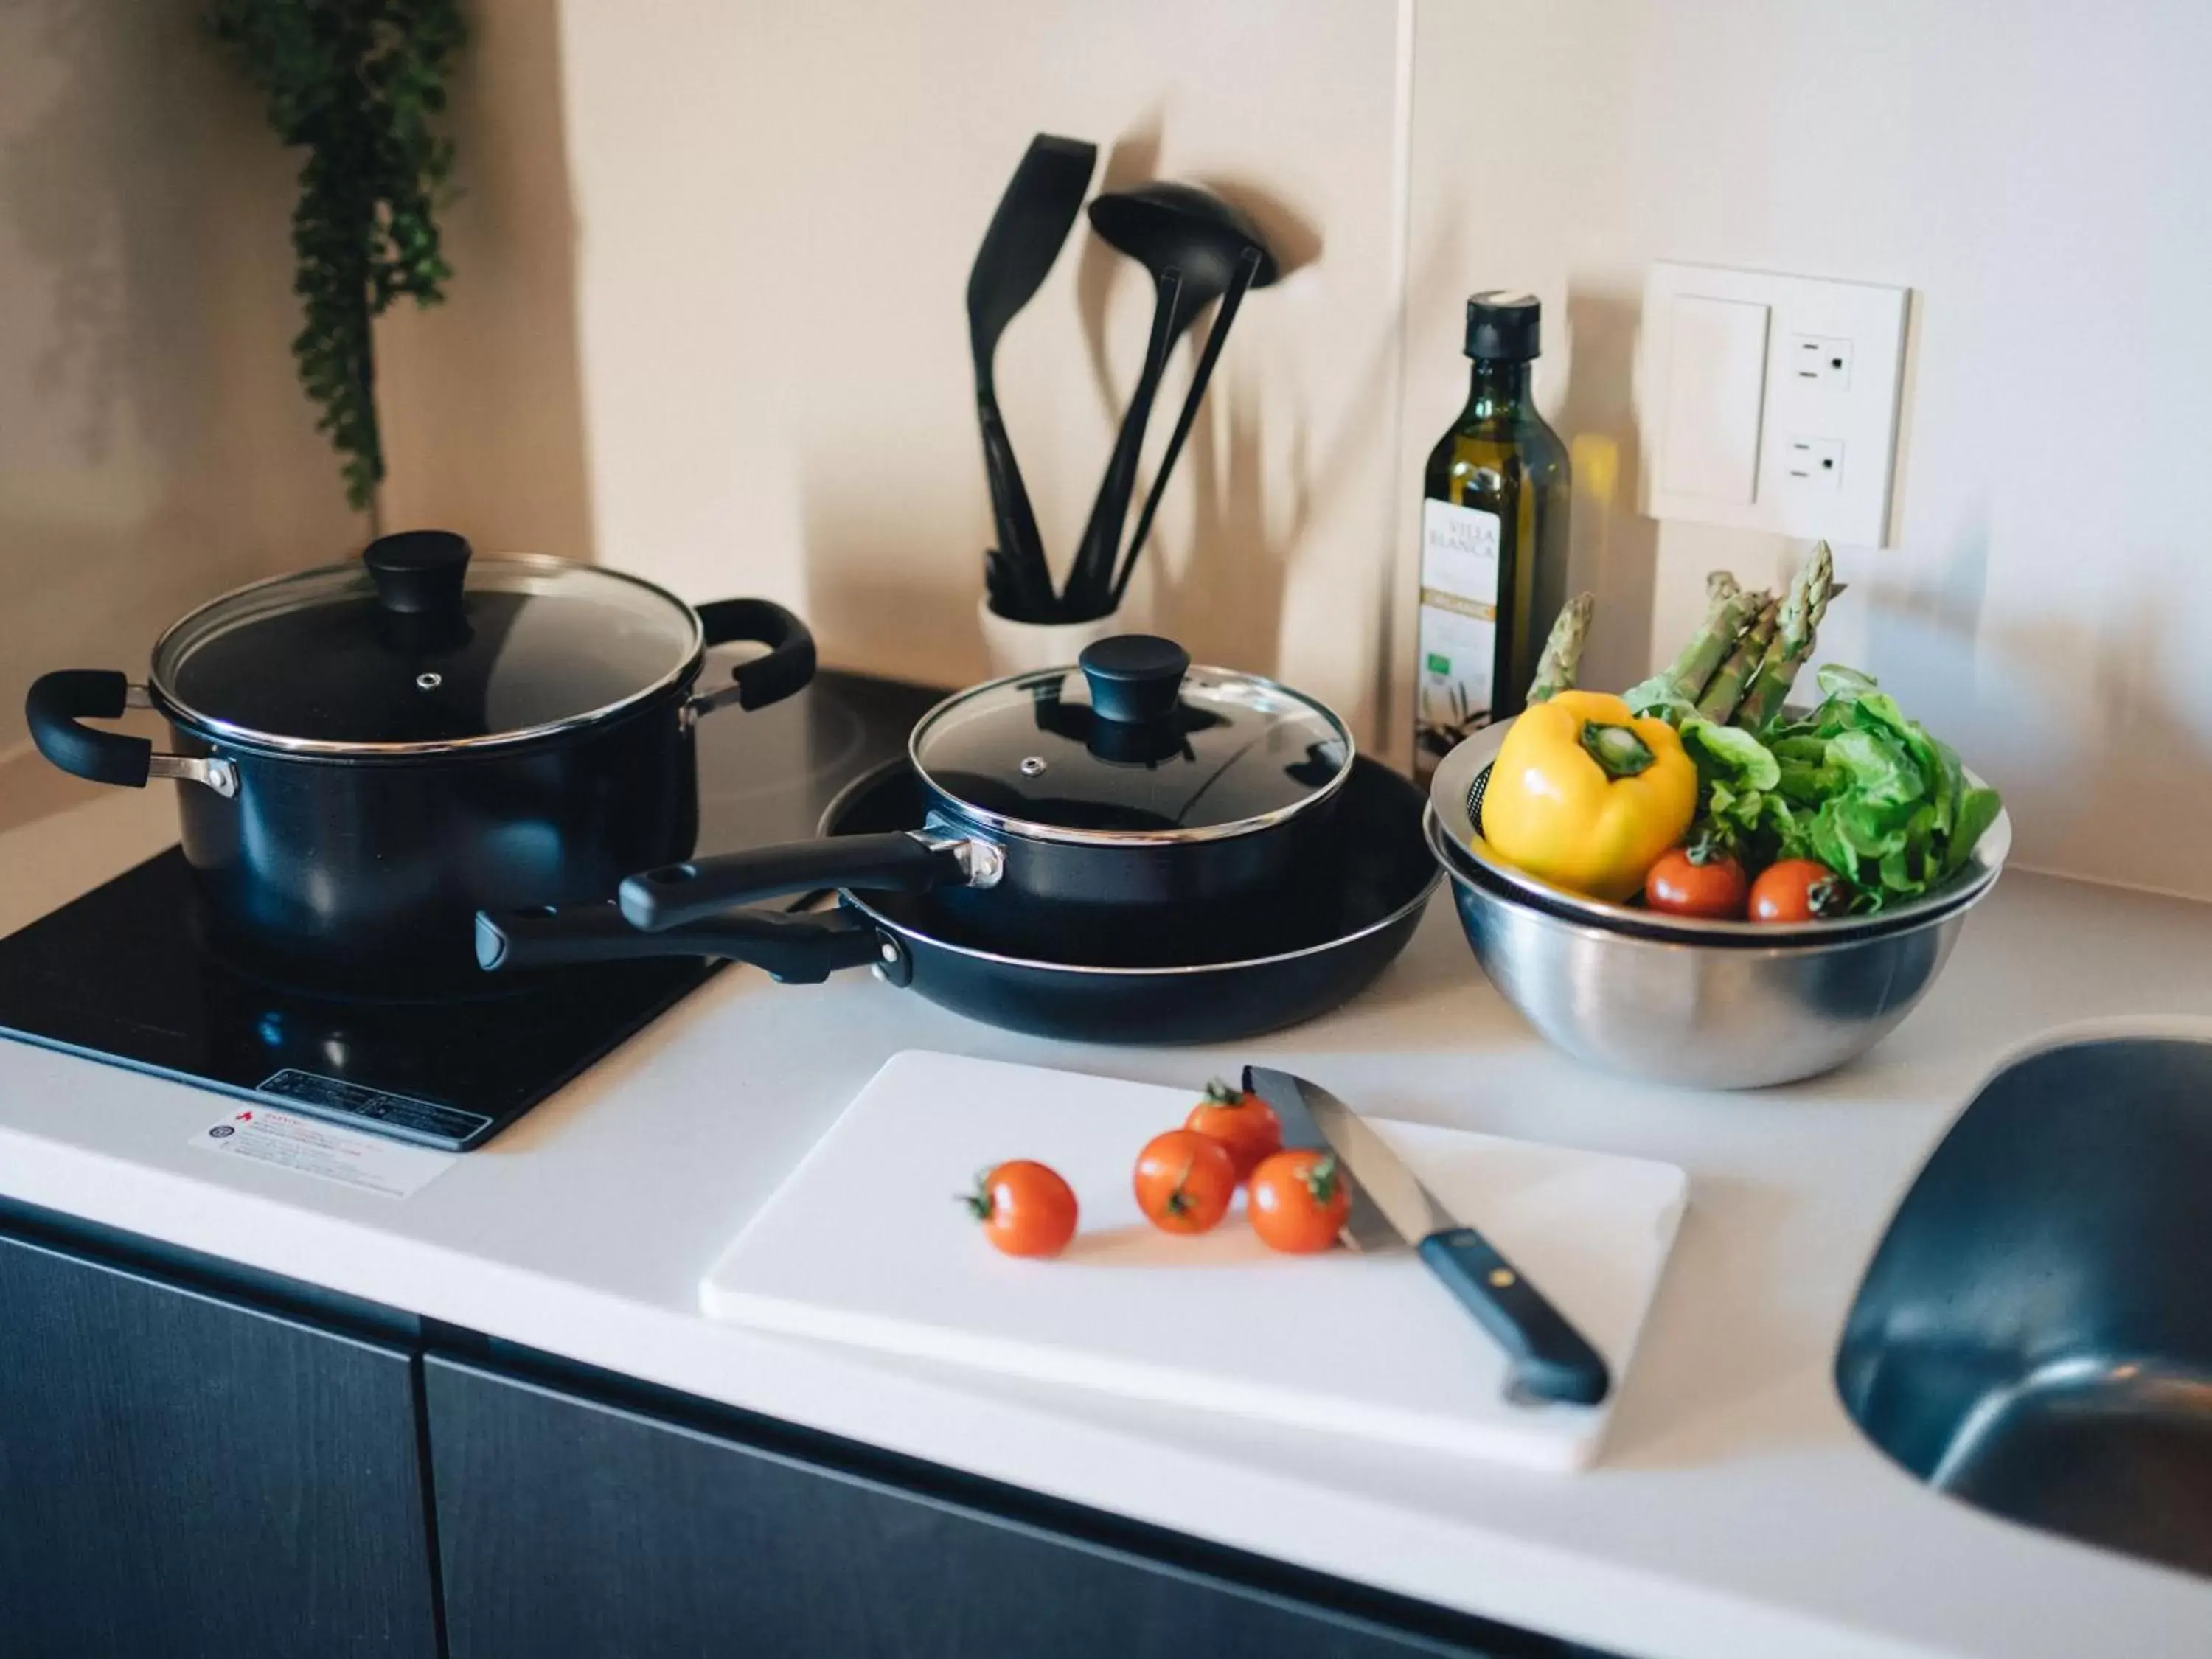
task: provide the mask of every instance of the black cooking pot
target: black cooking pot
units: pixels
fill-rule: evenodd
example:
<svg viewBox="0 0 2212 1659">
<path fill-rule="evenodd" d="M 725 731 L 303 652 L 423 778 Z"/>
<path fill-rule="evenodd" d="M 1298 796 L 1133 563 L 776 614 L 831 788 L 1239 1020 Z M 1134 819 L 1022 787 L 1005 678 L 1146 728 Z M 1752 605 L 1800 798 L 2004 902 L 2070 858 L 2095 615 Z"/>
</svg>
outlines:
<svg viewBox="0 0 2212 1659">
<path fill-rule="evenodd" d="M 816 665 L 812 637 L 795 615 L 766 600 L 737 599 L 693 608 L 657 586 L 618 573 L 538 556 L 474 560 L 462 537 L 426 530 L 381 538 L 359 562 L 266 580 L 218 599 L 177 623 L 158 641 L 143 690 L 116 672 L 64 671 L 43 675 L 30 689 L 26 714 L 37 746 L 57 766 L 92 781 L 142 787 L 150 776 L 179 779 L 182 845 L 216 926 L 278 974 L 350 989 L 419 990 L 473 979 L 475 912 L 606 898 L 626 872 L 688 855 L 698 830 L 693 724 L 726 703 L 756 708 L 803 688 Z M 116 717 L 134 705 L 167 716 L 177 752 L 156 754 L 148 740 L 78 724 Z M 695 691 L 708 647 L 742 640 L 770 647 L 713 690 Z"/>
<path fill-rule="evenodd" d="M 1215 668 L 1194 668 L 1180 647 L 1153 636 L 1121 635 L 1088 647 L 1077 667 L 1014 676 L 956 695 L 923 717 L 910 737 L 909 758 L 929 804 L 921 831 L 842 836 L 669 865 L 633 876 L 620 886 L 622 911 L 635 927 L 653 932 L 696 921 L 756 899 L 830 887 L 855 890 L 944 890 L 945 903 L 981 934 L 1020 951 L 1048 951 L 1071 935 L 1109 927 L 1147 959 L 1170 960 L 1194 933 L 1231 925 L 1311 863 L 1354 764 L 1354 744 L 1344 724 L 1323 705 L 1267 678 Z"/>
</svg>

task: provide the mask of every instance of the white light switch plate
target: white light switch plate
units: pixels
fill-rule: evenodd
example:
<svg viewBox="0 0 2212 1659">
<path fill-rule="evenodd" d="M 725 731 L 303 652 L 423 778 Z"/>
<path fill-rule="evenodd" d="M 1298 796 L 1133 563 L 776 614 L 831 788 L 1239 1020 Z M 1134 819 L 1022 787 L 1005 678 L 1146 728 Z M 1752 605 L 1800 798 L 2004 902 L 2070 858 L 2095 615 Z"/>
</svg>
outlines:
<svg viewBox="0 0 2212 1659">
<path fill-rule="evenodd" d="M 1873 547 L 1887 544 L 1909 289 L 1660 262 L 1651 268 L 1645 290 L 1637 395 L 1644 450 L 1644 509 L 1653 518 L 1686 520 Z"/>
</svg>

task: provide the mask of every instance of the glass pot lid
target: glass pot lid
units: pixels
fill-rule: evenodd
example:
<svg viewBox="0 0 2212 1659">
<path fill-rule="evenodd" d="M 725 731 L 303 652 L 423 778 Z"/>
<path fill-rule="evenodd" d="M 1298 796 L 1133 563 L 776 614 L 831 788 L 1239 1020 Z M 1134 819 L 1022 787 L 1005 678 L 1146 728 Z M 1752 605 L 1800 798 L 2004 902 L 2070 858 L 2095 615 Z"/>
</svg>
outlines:
<svg viewBox="0 0 2212 1659">
<path fill-rule="evenodd" d="M 688 605 L 652 585 L 617 573 L 541 556 L 472 560 L 467 542 L 447 532 L 416 532 L 381 538 L 358 561 L 257 583 L 214 601 L 173 626 L 155 646 L 151 678 L 155 696 L 181 720 L 243 743 L 302 752 L 434 750 L 515 742 L 607 717 L 669 685 L 690 670 L 702 647 L 699 621 Z"/>
<path fill-rule="evenodd" d="M 1349 775 L 1355 747 L 1343 723 L 1324 706 L 1267 678 L 1214 668 L 1194 667 L 1178 646 L 1148 635 L 1123 635 L 1089 647 L 1077 668 L 1036 672 L 992 683 L 954 697 L 924 717 L 911 738 L 911 758 L 927 782 L 985 823 L 1049 838 L 1201 839 L 1261 829 L 1334 793 Z"/>
</svg>

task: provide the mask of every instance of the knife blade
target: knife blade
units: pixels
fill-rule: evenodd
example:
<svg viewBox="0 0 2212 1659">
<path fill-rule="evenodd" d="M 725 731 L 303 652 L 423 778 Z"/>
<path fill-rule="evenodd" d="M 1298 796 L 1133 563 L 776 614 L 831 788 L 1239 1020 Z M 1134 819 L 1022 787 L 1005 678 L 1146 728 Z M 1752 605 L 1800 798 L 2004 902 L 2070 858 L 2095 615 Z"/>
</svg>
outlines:
<svg viewBox="0 0 2212 1659">
<path fill-rule="evenodd" d="M 1334 1151 L 1351 1176 L 1352 1199 L 1340 1237 L 1348 1247 L 1365 1250 L 1399 1245 L 1413 1247 L 1426 1267 L 1506 1351 L 1510 1361 L 1506 1392 L 1512 1399 L 1595 1405 L 1607 1397 L 1610 1381 L 1606 1362 L 1587 1339 L 1480 1231 L 1449 1212 L 1373 1127 L 1332 1092 L 1308 1080 L 1271 1068 L 1246 1066 L 1243 1085 L 1273 1109 L 1280 1122 L 1285 1147 Z"/>
</svg>

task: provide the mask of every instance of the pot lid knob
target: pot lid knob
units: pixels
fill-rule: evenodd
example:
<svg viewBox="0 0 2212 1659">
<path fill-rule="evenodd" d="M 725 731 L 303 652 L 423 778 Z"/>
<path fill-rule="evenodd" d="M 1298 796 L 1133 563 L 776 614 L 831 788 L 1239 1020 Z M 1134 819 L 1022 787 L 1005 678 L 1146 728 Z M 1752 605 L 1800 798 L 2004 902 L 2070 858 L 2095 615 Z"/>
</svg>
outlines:
<svg viewBox="0 0 2212 1659">
<path fill-rule="evenodd" d="M 407 615 L 454 615 L 461 611 L 463 588 L 472 550 L 465 537 L 447 531 L 421 530 L 387 534 L 372 542 L 362 555 L 374 582 L 380 604 L 386 611 Z"/>
<path fill-rule="evenodd" d="M 1170 717 L 1177 708 L 1183 678 L 1191 663 L 1188 653 L 1170 640 L 1147 635 L 1124 635 L 1101 640 L 1083 650 L 1078 664 L 1087 682 L 1093 711 L 1103 720 L 1128 724 L 1150 724 Z"/>
</svg>

